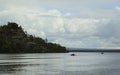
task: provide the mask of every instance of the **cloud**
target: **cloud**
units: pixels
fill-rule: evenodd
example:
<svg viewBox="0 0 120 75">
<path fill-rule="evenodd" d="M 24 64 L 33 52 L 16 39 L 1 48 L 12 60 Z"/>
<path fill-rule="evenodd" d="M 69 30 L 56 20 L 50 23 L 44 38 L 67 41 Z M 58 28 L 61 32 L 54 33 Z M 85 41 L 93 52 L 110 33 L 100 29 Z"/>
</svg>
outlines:
<svg viewBox="0 0 120 75">
<path fill-rule="evenodd" d="M 26 31 L 30 34 L 44 38 L 48 38 L 49 41 L 60 44 L 67 47 L 71 47 L 94 48 L 92 47 L 97 48 L 105 48 L 112 47 L 119 48 L 120 44 L 119 38 L 120 38 L 119 32 L 120 34 L 120 29 L 119 5 L 117 4 L 118 0 L 99 0 L 101 1 L 95 0 L 74 0 L 68 1 L 70 0 L 65 0 L 64 2 L 61 0 L 54 1 L 48 0 L 43 1 L 41 0 L 32 0 L 27 2 L 26 0 L 21 0 L 17 2 L 15 0 L 11 0 L 10 2 L 7 0 L 0 0 L 0 23 L 1 25 L 6 23 L 10 21 L 11 22 L 16 22 L 21 25 L 24 29 Z M 109 8 L 104 8 L 106 7 L 105 4 L 108 4 Z M 103 2 L 103 6 L 98 5 L 98 1 L 101 5 Z M 112 5 L 110 4 L 114 3 L 114 5 Z"/>
<path fill-rule="evenodd" d="M 23 8 L 25 9 L 19 8 L 15 9 L 11 9 L 2 11 L 0 13 L 1 16 L 0 17 L 1 21 L 2 19 L 1 24 L 6 23 L 10 21 L 11 22 L 16 22 L 23 26 L 26 31 L 30 31 L 30 33 L 37 33 L 40 29 L 43 33 L 44 31 L 46 32 L 54 34 L 57 33 L 63 33 L 65 31 L 63 27 L 64 26 L 64 22 L 62 17 L 61 19 L 61 14 L 58 10 L 54 9 L 49 10 L 45 11 L 39 11 L 33 10 L 35 11 L 28 9 L 27 9 Z"/>
<path fill-rule="evenodd" d="M 107 49 L 111 48 L 120 48 L 119 45 L 120 47 L 120 44 L 117 43 L 120 43 L 119 39 L 113 38 L 113 37 L 110 39 L 106 39 L 94 36 L 88 36 L 90 37 L 86 37 L 82 39 L 76 40 L 72 40 L 64 39 L 60 38 L 55 40 L 54 43 L 61 43 L 59 44 L 64 45 L 68 47 L 69 49 L 69 47 L 74 48 L 109 48 Z"/>
<path fill-rule="evenodd" d="M 46 37 L 45 33 L 41 31 L 37 31 L 36 29 L 28 29 L 27 32 L 31 35 L 38 37 L 40 37 L 44 39 L 46 39 Z"/>
<path fill-rule="evenodd" d="M 85 33 L 83 34 L 88 34 L 97 33 L 95 32 L 96 30 L 96 24 L 100 21 L 96 19 L 82 18 L 73 18 L 71 19 L 67 19 L 65 20 L 66 24 L 65 26 L 66 32 L 71 33 L 81 33 L 79 34 Z"/>
<path fill-rule="evenodd" d="M 116 6 L 115 8 L 119 13 L 120 11 L 120 7 L 118 6 Z"/>
</svg>

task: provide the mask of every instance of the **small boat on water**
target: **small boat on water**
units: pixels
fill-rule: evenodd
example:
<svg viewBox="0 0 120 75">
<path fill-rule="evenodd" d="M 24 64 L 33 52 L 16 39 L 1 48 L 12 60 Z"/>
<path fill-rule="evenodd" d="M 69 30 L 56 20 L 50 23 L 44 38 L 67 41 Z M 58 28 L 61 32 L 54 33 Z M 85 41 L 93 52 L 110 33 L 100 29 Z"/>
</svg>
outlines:
<svg viewBox="0 0 120 75">
<path fill-rule="evenodd" d="M 101 54 L 104 54 L 104 52 L 101 52 Z"/>
<path fill-rule="evenodd" d="M 75 54 L 71 54 L 71 56 L 75 56 Z"/>
</svg>

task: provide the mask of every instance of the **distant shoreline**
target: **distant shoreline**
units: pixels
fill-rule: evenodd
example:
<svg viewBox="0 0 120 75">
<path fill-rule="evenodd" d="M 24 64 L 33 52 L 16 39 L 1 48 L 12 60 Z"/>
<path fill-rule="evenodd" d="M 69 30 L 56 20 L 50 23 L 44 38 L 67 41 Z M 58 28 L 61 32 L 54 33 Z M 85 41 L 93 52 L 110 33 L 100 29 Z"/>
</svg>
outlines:
<svg viewBox="0 0 120 75">
<path fill-rule="evenodd" d="M 74 50 L 69 50 L 69 52 L 120 52 L 120 49 L 90 49 L 78 50 L 80 49 L 76 50 L 72 49 Z"/>
</svg>

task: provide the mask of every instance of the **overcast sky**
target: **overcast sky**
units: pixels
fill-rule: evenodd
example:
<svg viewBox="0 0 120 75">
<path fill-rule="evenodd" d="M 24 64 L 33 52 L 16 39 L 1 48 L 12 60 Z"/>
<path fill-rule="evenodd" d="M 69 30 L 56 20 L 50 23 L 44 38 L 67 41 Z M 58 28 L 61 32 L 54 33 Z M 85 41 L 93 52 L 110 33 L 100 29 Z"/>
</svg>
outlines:
<svg viewBox="0 0 120 75">
<path fill-rule="evenodd" d="M 46 38 L 51 42 L 57 43 L 67 47 L 82 48 L 120 48 L 120 0 L 0 0 L 0 25 L 7 24 L 7 22 L 15 22 L 21 25 L 24 29 L 26 31 L 30 34 L 41 37 L 44 39 Z"/>
</svg>

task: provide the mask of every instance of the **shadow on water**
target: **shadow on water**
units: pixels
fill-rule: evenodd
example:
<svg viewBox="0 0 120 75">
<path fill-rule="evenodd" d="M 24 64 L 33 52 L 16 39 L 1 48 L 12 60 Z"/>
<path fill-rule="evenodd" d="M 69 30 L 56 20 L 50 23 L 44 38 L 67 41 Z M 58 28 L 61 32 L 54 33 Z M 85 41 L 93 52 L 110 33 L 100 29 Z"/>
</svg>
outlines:
<svg viewBox="0 0 120 75">
<path fill-rule="evenodd" d="M 13 65 L 0 65 L 0 74 L 1 74 L 5 73 L 3 74 L 8 73 L 12 73 L 18 71 L 22 71 L 23 69 L 21 68 L 25 65 L 20 64 L 17 64 Z"/>
<path fill-rule="evenodd" d="M 15 65 L 15 62 L 10 62 L 14 64 L 10 64 L 6 63 L 8 64 L 2 63 L 0 63 L 0 74 L 12 74 L 19 71 L 22 71 L 25 70 L 23 71 L 27 70 L 23 67 L 30 66 L 36 66 L 40 64 L 28 64 L 16 63 Z"/>
</svg>

